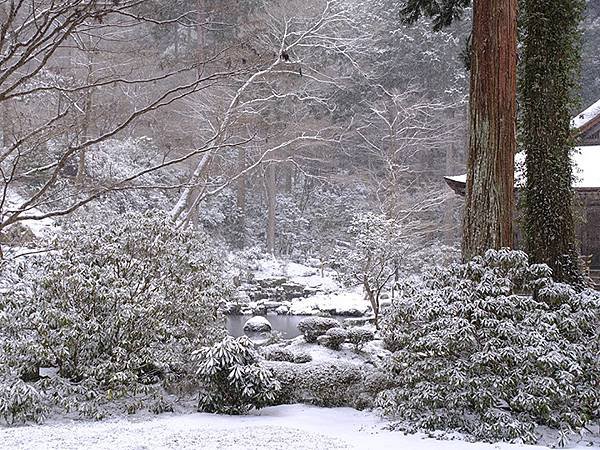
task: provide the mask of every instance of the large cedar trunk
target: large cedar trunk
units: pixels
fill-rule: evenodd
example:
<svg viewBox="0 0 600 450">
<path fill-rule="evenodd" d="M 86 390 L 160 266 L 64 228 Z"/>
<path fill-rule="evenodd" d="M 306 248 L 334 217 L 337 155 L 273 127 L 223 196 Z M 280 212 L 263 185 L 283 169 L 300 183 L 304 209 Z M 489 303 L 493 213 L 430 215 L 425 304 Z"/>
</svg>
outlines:
<svg viewBox="0 0 600 450">
<path fill-rule="evenodd" d="M 471 60 L 470 111 L 470 132 L 467 168 L 467 186 L 463 232 L 463 256 L 465 260 L 482 253 L 488 248 L 513 247 L 514 171 L 514 156 L 516 145 L 516 84 L 517 0 L 478 0 L 474 2 Z"/>
</svg>

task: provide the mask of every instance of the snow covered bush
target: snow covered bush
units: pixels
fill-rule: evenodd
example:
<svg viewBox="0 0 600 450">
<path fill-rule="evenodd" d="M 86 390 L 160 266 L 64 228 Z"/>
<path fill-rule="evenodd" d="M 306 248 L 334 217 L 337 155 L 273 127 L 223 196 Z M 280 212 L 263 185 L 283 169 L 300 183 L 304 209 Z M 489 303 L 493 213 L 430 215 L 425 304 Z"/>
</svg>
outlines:
<svg viewBox="0 0 600 450">
<path fill-rule="evenodd" d="M 285 362 L 271 361 L 265 364 L 272 369 L 281 386 L 281 390 L 276 397 L 276 403 L 307 403 L 325 407 L 354 406 L 354 401 L 360 392 L 365 372 L 360 365 L 343 361 L 329 362 L 315 362 L 307 364 L 292 364 Z"/>
<path fill-rule="evenodd" d="M 369 329 L 357 327 L 347 329 L 348 341 L 354 345 L 354 350 L 358 352 L 362 350 L 363 346 L 368 342 L 374 340 L 374 332 Z"/>
<path fill-rule="evenodd" d="M 522 252 L 506 250 L 490 251 L 466 264 L 456 264 L 425 277 L 421 285 L 405 285 L 382 322 L 382 333 L 388 348 L 394 352 L 389 362 L 389 370 L 398 387 L 382 391 L 376 403 L 410 429 L 456 430 L 484 439 L 536 441 L 536 426 L 543 425 L 562 430 L 582 429 L 590 420 L 598 419 L 600 397 L 600 295 L 592 291 L 577 292 L 569 286 L 552 282 L 548 266 L 529 264 L 527 255 Z"/>
<path fill-rule="evenodd" d="M 203 386 L 199 396 L 199 411 L 215 413 L 236 414 L 243 414 L 253 408 L 259 409 L 272 403 L 280 387 L 279 383 L 272 374 L 271 370 L 262 366 L 259 362 L 259 358 L 252 342 L 245 336 L 238 338 L 228 337 L 210 347 L 206 346 L 194 353 L 194 358 L 197 363 L 198 367 L 196 372 Z"/>
<path fill-rule="evenodd" d="M 312 361 L 312 357 L 309 353 L 301 351 L 291 351 L 289 348 L 272 346 L 264 348 L 262 353 L 263 357 L 267 360 L 274 361 L 283 361 L 293 363 L 304 363 Z"/>
<path fill-rule="evenodd" d="M 343 328 L 339 327 L 334 327 L 327 330 L 324 336 L 322 336 L 323 340 L 323 345 L 334 350 L 340 350 L 342 344 L 346 342 L 348 335 L 347 331 Z"/>
<path fill-rule="evenodd" d="M 36 380 L 39 366 L 56 367 L 61 378 L 90 387 L 92 397 L 110 399 L 129 396 L 142 389 L 136 386 L 153 385 L 171 377 L 182 376 L 190 372 L 189 355 L 195 348 L 213 342 L 225 333 L 215 305 L 231 290 L 221 277 L 219 256 L 203 235 L 175 229 L 163 213 L 149 212 L 144 214 L 133 213 L 104 218 L 93 223 L 80 221 L 68 227 L 55 239 L 53 252 L 45 254 L 29 266 L 21 268 L 21 282 L 8 291 L 0 308 L 0 341 L 4 341 L 0 354 L 3 374 Z"/>
<path fill-rule="evenodd" d="M 308 317 L 300 321 L 297 326 L 298 330 L 302 333 L 307 343 L 316 343 L 318 337 L 324 335 L 328 329 L 341 326 L 337 319 L 321 317 Z"/>
<path fill-rule="evenodd" d="M 42 396 L 35 388 L 26 383 L 18 379 L 10 382 L 8 380 L 0 381 L 0 416 L 7 424 L 11 425 L 18 422 L 24 423 L 29 421 L 42 422 L 48 412 Z"/>
</svg>

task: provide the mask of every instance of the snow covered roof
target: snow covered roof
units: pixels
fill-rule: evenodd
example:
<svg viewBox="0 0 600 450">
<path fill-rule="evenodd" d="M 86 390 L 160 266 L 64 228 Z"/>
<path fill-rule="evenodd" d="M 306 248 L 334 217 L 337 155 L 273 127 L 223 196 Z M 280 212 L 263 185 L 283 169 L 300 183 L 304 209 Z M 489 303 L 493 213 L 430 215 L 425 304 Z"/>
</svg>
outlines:
<svg viewBox="0 0 600 450">
<path fill-rule="evenodd" d="M 586 126 L 590 125 L 593 120 L 600 117 L 600 100 L 590 106 L 572 119 L 572 125 L 573 127 L 581 130 L 586 128 Z"/>
<path fill-rule="evenodd" d="M 576 148 L 572 155 L 572 159 L 574 163 L 574 169 L 575 181 L 573 187 L 582 189 L 593 188 L 600 188 L 600 145 L 596 146 L 584 146 Z M 524 153 L 518 153 L 515 157 L 515 177 L 517 181 L 523 178 L 523 173 L 522 169 L 524 162 Z M 448 181 L 466 185 L 466 174 L 443 177 Z"/>
</svg>

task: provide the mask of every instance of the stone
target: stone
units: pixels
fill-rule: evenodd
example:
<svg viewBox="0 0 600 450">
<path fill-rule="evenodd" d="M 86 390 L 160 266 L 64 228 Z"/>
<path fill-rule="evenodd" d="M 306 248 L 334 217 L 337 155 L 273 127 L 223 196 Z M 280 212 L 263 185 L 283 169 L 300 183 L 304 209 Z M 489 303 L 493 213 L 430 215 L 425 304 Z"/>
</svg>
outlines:
<svg viewBox="0 0 600 450">
<path fill-rule="evenodd" d="M 260 316 L 254 316 L 247 320 L 244 325 L 243 328 L 244 331 L 255 332 L 272 332 L 272 325 L 266 317 Z"/>
<path fill-rule="evenodd" d="M 264 301 L 263 304 L 263 306 L 268 310 L 266 311 L 278 309 L 277 308 L 282 304 L 280 302 L 272 301 Z"/>
<path fill-rule="evenodd" d="M 287 305 L 281 305 L 274 311 L 278 314 L 281 315 L 285 315 L 289 314 L 290 307 Z"/>
</svg>

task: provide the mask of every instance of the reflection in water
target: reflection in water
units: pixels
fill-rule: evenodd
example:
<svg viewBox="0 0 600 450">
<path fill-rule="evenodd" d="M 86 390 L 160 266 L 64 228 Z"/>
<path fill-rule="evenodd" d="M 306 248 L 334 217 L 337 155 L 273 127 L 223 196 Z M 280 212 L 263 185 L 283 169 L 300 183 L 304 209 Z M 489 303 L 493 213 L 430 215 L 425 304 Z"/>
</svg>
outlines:
<svg viewBox="0 0 600 450">
<path fill-rule="evenodd" d="M 273 315 L 266 317 L 272 325 L 272 329 L 281 333 L 282 338 L 289 339 L 299 336 L 301 334 L 297 328 L 298 323 L 303 319 L 311 316 L 293 315 Z M 246 321 L 253 316 L 245 315 L 234 315 L 226 317 L 226 325 L 228 333 L 234 337 L 238 337 L 244 335 L 243 326 Z M 341 322 L 344 317 L 332 316 Z"/>
</svg>

